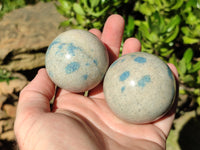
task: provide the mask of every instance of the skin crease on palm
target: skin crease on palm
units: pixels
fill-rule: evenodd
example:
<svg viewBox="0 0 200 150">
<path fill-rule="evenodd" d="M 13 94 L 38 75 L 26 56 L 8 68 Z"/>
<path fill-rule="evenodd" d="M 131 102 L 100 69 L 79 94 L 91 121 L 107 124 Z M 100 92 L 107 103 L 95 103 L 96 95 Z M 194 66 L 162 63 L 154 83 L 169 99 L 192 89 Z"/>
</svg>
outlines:
<svg viewBox="0 0 200 150">
<path fill-rule="evenodd" d="M 174 117 L 176 105 L 162 118 L 152 123 L 137 125 L 122 121 L 115 116 L 108 107 L 105 101 L 102 87 L 102 83 L 89 92 L 88 98 L 82 95 L 84 94 L 76 94 L 60 89 L 58 91 L 55 99 L 53 112 L 50 108 L 49 102 L 55 94 L 55 86 L 49 78 L 45 69 L 41 69 L 33 80 L 21 91 L 17 110 L 17 114 L 14 128 L 17 140 L 20 150 L 82 150 L 158 150 L 165 149 L 166 139 L 169 133 Z M 117 59 L 121 43 L 124 27 L 124 21 L 122 17 L 118 15 L 112 15 L 107 19 L 102 32 L 96 29 L 89 30 L 98 37 L 106 46 L 109 52 L 110 59 L 110 63 Z M 125 41 L 122 54 L 140 51 L 141 45 L 137 39 L 133 38 L 130 38 Z M 176 69 L 172 64 L 168 64 L 177 80 L 178 78 L 178 74 Z"/>
</svg>

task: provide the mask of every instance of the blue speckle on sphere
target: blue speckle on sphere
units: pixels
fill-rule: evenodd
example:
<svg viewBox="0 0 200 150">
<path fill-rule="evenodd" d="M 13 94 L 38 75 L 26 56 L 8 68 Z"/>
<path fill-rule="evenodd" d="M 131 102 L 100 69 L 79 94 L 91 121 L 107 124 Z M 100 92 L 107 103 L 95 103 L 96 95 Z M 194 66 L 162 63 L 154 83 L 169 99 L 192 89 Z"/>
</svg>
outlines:
<svg viewBox="0 0 200 150">
<path fill-rule="evenodd" d="M 128 71 L 124 71 L 126 72 L 123 72 L 120 76 L 119 80 L 122 81 L 126 80 L 130 75 L 130 72 Z"/>
<path fill-rule="evenodd" d="M 72 43 L 69 43 L 68 47 L 67 48 L 67 49 L 70 55 L 71 54 L 73 56 L 75 56 L 75 50 L 80 50 L 81 52 L 81 48 L 76 46 Z"/>
<path fill-rule="evenodd" d="M 88 76 L 86 73 L 84 76 L 83 74 L 83 79 L 86 80 L 87 80 Z"/>
<path fill-rule="evenodd" d="M 111 68 L 118 63 L 119 59 L 115 61 L 111 64 L 110 68 L 111 66 Z"/>
<path fill-rule="evenodd" d="M 146 62 L 146 58 L 142 57 L 138 57 L 133 60 L 136 62 L 141 63 L 145 63 Z"/>
<path fill-rule="evenodd" d="M 64 48 L 62 47 L 66 45 L 65 43 L 61 43 L 58 47 L 60 49 Z"/>
<path fill-rule="evenodd" d="M 111 68 L 119 62 L 124 62 L 125 60 L 125 58 L 121 59 L 122 60 L 118 59 L 112 63 L 110 67 L 111 67 Z"/>
<path fill-rule="evenodd" d="M 125 60 L 125 58 L 121 59 L 121 62 L 124 62 Z"/>
<path fill-rule="evenodd" d="M 173 75 L 169 67 L 167 65 L 168 73 L 169 77 L 172 79 L 173 79 Z"/>
<path fill-rule="evenodd" d="M 136 55 L 135 54 L 131 54 L 131 57 L 135 57 Z"/>
<path fill-rule="evenodd" d="M 75 56 L 75 51 L 77 50 L 81 51 L 83 50 L 79 47 L 77 47 L 72 43 L 67 44 L 65 43 L 60 43 L 58 47 L 58 49 L 56 53 L 57 54 L 61 56 L 65 56 L 64 55 L 66 52 L 70 54 L 71 56 Z"/>
<path fill-rule="evenodd" d="M 87 63 L 84 65 L 89 66 L 90 66 L 90 63 Z"/>
<path fill-rule="evenodd" d="M 53 41 L 49 46 L 47 50 L 46 55 L 48 55 L 52 47 L 57 44 L 60 43 L 59 39 L 57 39 Z"/>
<path fill-rule="evenodd" d="M 121 89 L 122 94 L 123 93 L 125 89 L 125 87 L 124 85 Z"/>
<path fill-rule="evenodd" d="M 93 62 L 96 64 L 94 65 L 98 65 L 98 64 L 97 60 L 93 60 Z"/>
<path fill-rule="evenodd" d="M 80 68 L 80 63 L 78 62 L 72 62 L 65 67 L 65 72 L 68 74 L 70 74 L 76 71 Z"/>
<path fill-rule="evenodd" d="M 53 73 L 50 71 L 48 71 L 49 76 L 52 77 L 53 77 Z"/>
<path fill-rule="evenodd" d="M 60 41 L 59 39 L 55 39 L 49 46 L 48 48 L 51 49 L 52 47 L 53 46 L 61 42 Z"/>
<path fill-rule="evenodd" d="M 151 79 L 150 75 L 146 75 L 142 77 L 138 82 L 138 86 L 143 87 L 145 87 L 147 82 L 148 84 L 151 80 Z"/>
</svg>

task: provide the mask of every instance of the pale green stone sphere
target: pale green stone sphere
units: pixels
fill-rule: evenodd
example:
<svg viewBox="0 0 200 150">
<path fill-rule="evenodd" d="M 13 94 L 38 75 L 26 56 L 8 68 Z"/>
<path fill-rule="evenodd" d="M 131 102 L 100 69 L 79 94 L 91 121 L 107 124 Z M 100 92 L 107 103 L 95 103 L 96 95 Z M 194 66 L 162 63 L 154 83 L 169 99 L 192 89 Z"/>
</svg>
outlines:
<svg viewBox="0 0 200 150">
<path fill-rule="evenodd" d="M 142 52 L 135 52 L 123 56 L 116 60 L 109 68 L 105 76 L 103 86 L 104 90 L 105 98 L 108 104 L 111 109 L 119 118 L 128 122 L 135 123 L 146 123 L 154 121 L 165 115 L 172 106 L 173 105 L 176 93 L 176 84 L 174 76 L 167 64 L 162 61 L 161 59 L 154 55 Z"/>
<path fill-rule="evenodd" d="M 61 88 L 65 89 L 72 92 L 84 92 L 93 88 L 99 84 L 102 80 L 107 69 L 109 64 L 109 60 L 107 51 L 104 45 L 96 36 L 89 32 L 84 30 L 69 30 L 63 33 L 62 33 L 55 38 L 51 44 L 50 44 L 46 53 L 45 63 L 48 74 L 53 82 Z"/>
</svg>

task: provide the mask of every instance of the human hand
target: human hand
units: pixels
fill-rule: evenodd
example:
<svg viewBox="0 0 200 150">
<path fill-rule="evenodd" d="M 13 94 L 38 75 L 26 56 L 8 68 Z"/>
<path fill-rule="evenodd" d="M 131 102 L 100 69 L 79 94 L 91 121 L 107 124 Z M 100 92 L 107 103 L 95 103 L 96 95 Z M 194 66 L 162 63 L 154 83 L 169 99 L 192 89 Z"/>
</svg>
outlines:
<svg viewBox="0 0 200 150">
<path fill-rule="evenodd" d="M 175 113 L 175 103 L 170 112 L 160 119 L 152 123 L 139 125 L 129 123 L 119 119 L 110 110 L 105 101 L 103 91 L 102 84 L 98 85 L 97 87 L 90 91 L 88 97 L 83 96 L 83 94 L 75 94 L 62 89 L 58 90 L 55 100 L 53 111 L 50 110 L 50 101 L 54 95 L 55 91 L 55 86 L 48 76 L 45 69 L 41 69 L 33 80 L 21 91 L 17 110 L 17 114 L 14 128 L 17 140 L 20 150 L 41 150 L 45 149 L 54 150 L 62 150 L 66 149 L 81 150 L 136 150 L 145 149 L 158 150 L 165 149 L 166 139 L 169 133 Z M 102 34 L 99 30 L 93 29 L 89 31 L 95 34 L 106 45 L 109 52 L 110 60 L 112 63 L 118 57 L 124 28 L 124 21 L 122 17 L 118 15 L 112 15 L 107 19 Z M 139 41 L 134 38 L 130 38 L 125 41 L 122 54 L 126 54 L 132 52 L 140 51 L 141 46 Z M 178 75 L 176 68 L 172 64 L 168 64 L 177 79 Z"/>
</svg>

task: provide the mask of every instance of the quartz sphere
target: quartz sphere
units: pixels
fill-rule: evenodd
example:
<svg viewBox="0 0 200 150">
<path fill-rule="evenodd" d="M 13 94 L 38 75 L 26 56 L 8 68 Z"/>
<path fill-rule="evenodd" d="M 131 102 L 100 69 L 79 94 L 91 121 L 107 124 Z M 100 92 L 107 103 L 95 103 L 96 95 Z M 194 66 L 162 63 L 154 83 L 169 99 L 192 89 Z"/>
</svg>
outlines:
<svg viewBox="0 0 200 150">
<path fill-rule="evenodd" d="M 142 52 L 135 52 L 123 56 L 117 59 L 109 68 L 105 76 L 103 87 L 106 101 L 108 105 L 114 113 L 119 118 L 128 122 L 139 124 L 152 122 L 158 119 L 164 115 L 170 109 L 174 102 L 176 93 L 176 82 L 174 77 L 170 69 L 167 64 L 162 61 L 161 59 L 154 55 Z"/>
<path fill-rule="evenodd" d="M 93 88 L 101 82 L 108 67 L 109 63 L 108 53 L 103 43 L 93 34 L 87 31 L 83 30 L 73 29 L 74 30 L 69 30 L 58 35 L 49 46 L 46 53 L 45 62 L 46 69 L 49 76 L 53 82 L 61 88 L 73 92 L 84 92 Z"/>
</svg>

